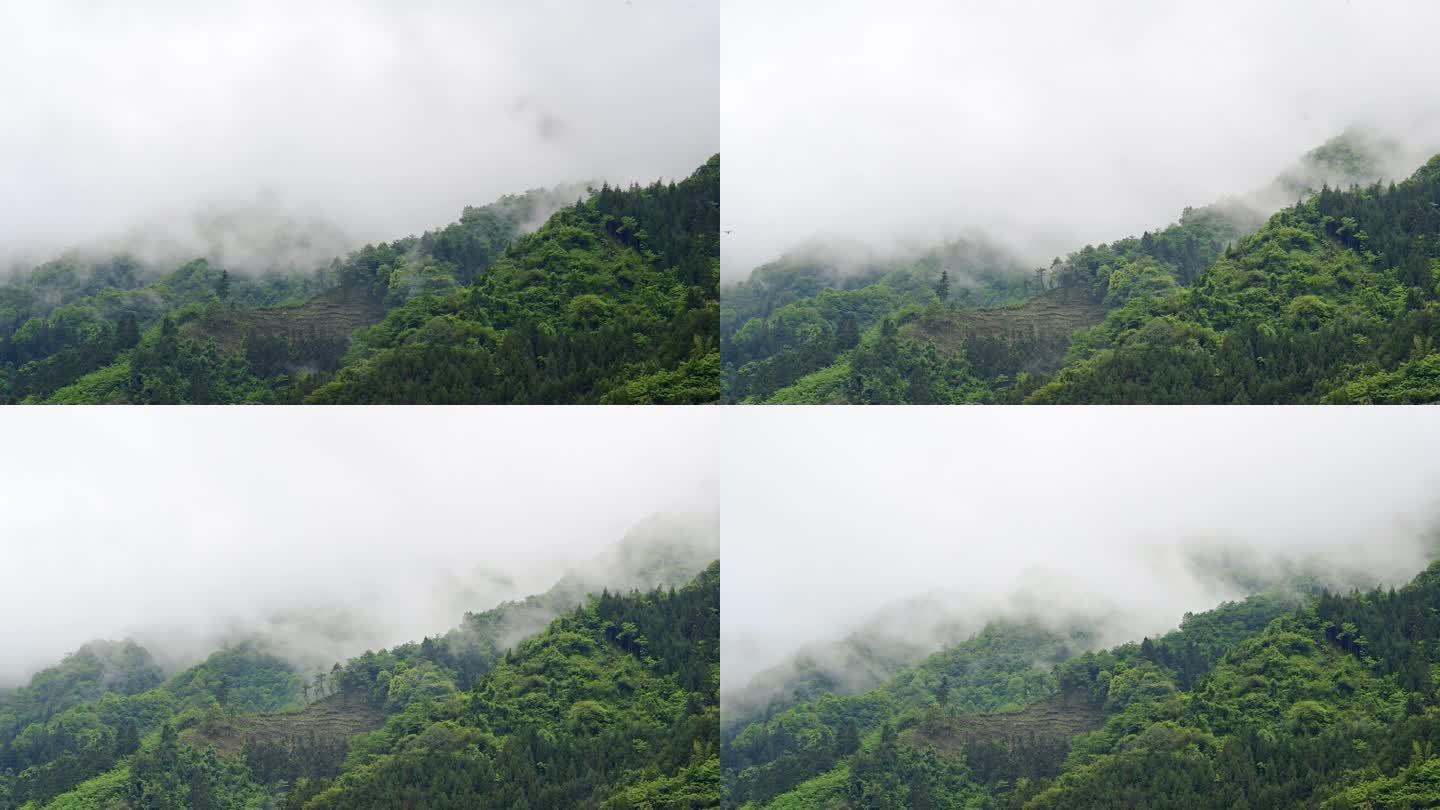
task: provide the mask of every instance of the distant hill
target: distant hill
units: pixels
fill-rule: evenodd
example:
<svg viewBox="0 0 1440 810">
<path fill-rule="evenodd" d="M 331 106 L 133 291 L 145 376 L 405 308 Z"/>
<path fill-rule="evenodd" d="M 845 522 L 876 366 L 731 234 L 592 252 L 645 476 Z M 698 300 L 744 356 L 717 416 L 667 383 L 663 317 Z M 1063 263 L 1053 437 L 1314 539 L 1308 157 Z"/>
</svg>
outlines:
<svg viewBox="0 0 1440 810">
<path fill-rule="evenodd" d="M 942 277 L 942 266 L 905 259 L 909 293 L 897 294 L 873 272 L 848 275 L 782 262 L 725 291 L 746 304 L 723 327 L 726 399 L 739 402 L 803 403 L 1195 403 L 1428 402 L 1440 399 L 1440 361 L 1432 344 L 1440 305 L 1440 188 L 1435 159 L 1400 183 L 1382 184 L 1409 156 L 1383 136 L 1353 129 L 1315 149 L 1263 189 L 1205 207 L 1187 209 L 1176 224 L 1138 236 L 1083 248 L 1042 268 L 1018 271 L 1013 260 L 994 255 L 991 264 Z M 1001 289 L 1016 291 L 1005 301 L 981 301 Z"/>
<path fill-rule="evenodd" d="M 18 689 L 0 692 L 0 808 L 254 808 L 399 807 L 422 798 L 426 807 L 715 807 L 719 800 L 719 565 L 711 561 L 680 571 L 716 541 L 707 535 L 664 540 L 664 518 L 646 524 L 612 553 L 599 556 L 592 576 L 570 576 L 546 593 L 467 615 L 452 631 L 387 650 L 369 651 L 323 671 L 304 672 L 267 651 L 263 637 L 218 651 L 199 664 L 165 678 L 146 651 L 133 643 L 92 643 Z M 599 583 L 629 580 L 645 587 L 613 589 Z"/>
<path fill-rule="evenodd" d="M 679 183 L 528 192 L 464 211 L 460 220 L 434 232 L 363 248 L 316 271 L 230 272 L 219 262 L 201 258 L 170 268 L 145 265 L 134 258 L 77 252 L 0 281 L 0 402 L 117 403 L 452 402 L 456 403 L 707 402 L 719 398 L 718 323 L 719 156 Z"/>
<path fill-rule="evenodd" d="M 1403 588 L 1339 593 L 1281 586 L 1190 616 L 1173 632 L 1106 650 L 1031 624 L 999 623 L 900 672 L 878 688 L 861 693 L 823 696 L 727 732 L 722 750 L 724 806 L 749 808 L 918 807 L 1041 808 L 1426 807 L 1439 805 L 1440 694 L 1435 680 L 1440 662 L 1440 566 L 1437 562 Z"/>
</svg>

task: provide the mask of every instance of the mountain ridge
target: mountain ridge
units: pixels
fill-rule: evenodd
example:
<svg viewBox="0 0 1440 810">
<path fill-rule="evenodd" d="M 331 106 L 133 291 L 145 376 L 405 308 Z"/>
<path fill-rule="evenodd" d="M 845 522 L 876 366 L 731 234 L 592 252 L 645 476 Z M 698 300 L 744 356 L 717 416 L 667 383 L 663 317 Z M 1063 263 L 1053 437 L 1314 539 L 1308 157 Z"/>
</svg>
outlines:
<svg viewBox="0 0 1440 810">
<path fill-rule="evenodd" d="M 1434 185 L 1425 166 L 1389 188 L 1376 183 L 1412 156 L 1383 135 L 1352 129 L 1313 150 L 1264 189 L 1201 208 L 1189 208 L 1169 227 L 1077 251 L 1018 280 L 1020 296 L 1046 323 L 1028 323 L 1024 307 L 980 307 L 957 297 L 974 275 L 969 271 L 944 279 L 938 267 L 910 265 L 909 296 L 897 297 L 883 282 L 829 290 L 811 283 L 784 299 L 763 290 L 784 290 L 772 272 L 726 288 L 750 308 L 733 312 L 724 330 L 726 401 L 783 404 L 841 403 L 1304 402 L 1432 402 L 1437 396 L 1430 324 L 1440 285 L 1434 266 L 1440 258 L 1426 241 Z M 1283 306 L 1258 306 L 1246 284 L 1279 288 Z M 1283 242 L 1294 227 L 1312 234 L 1314 251 Z M 1045 313 L 1042 300 L 1063 290 L 1076 301 Z M 1251 261 L 1246 283 L 1227 281 L 1230 266 Z M 1365 251 L 1371 233 L 1384 233 L 1389 251 Z M 1374 292 L 1367 300 L 1348 294 L 1356 284 Z M 1216 385 L 1215 378 L 1238 378 L 1240 385 Z M 1368 225 L 1342 226 L 1359 213 Z M 1243 316 L 1216 323 L 1218 311 Z"/>
</svg>

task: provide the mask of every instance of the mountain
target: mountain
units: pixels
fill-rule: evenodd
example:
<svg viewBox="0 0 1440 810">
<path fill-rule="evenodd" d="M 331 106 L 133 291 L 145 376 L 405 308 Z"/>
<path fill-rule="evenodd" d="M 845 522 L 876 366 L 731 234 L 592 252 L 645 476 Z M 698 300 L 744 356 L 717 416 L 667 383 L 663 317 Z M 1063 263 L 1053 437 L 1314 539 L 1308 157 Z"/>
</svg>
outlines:
<svg viewBox="0 0 1440 810">
<path fill-rule="evenodd" d="M 997 623 L 861 694 L 825 696 L 762 719 L 724 738 L 724 806 L 745 808 L 870 807 L 1076 808 L 1427 807 L 1440 803 L 1440 760 L 1433 749 L 1440 736 L 1440 698 L 1435 679 L 1440 657 L 1440 567 L 1437 562 L 1403 588 L 1335 593 L 1311 586 L 1275 587 L 1204 613 L 1189 614 L 1173 632 L 1108 649 L 1090 650 L 1087 637 L 1024 623 Z"/>
<path fill-rule="evenodd" d="M 229 272 L 219 260 L 200 258 L 167 270 L 123 255 L 98 259 L 79 251 L 0 282 L 0 402 L 103 403 L 490 403 L 707 402 L 719 398 L 718 311 L 719 157 L 715 156 L 684 181 L 623 189 L 532 191 L 464 211 L 459 221 L 436 231 L 363 248 L 314 272 Z"/>
<path fill-rule="evenodd" d="M 163 673 L 147 650 L 132 642 L 95 641 L 84 645 L 57 665 L 35 674 L 26 686 L 12 690 L 0 690 L 0 735 L 7 739 L 34 723 L 43 723 L 58 714 L 75 706 L 96 701 L 108 694 L 123 696 L 138 694 L 159 686 L 163 680 Z"/>
<path fill-rule="evenodd" d="M 898 258 L 874 255 L 858 245 L 808 245 L 758 269 L 744 282 L 726 287 L 721 298 L 721 340 L 727 401 L 761 401 L 813 374 L 818 377 L 860 343 L 862 333 L 873 329 L 888 313 L 920 311 L 935 299 L 934 282 L 944 272 L 955 277 L 957 299 L 979 307 L 1021 302 L 1026 295 L 1029 279 L 1021 264 L 1002 248 L 980 239 L 954 241 L 922 254 Z"/>
<path fill-rule="evenodd" d="M 719 801 L 719 567 L 710 535 L 662 541 L 663 517 L 643 525 L 584 575 L 568 575 L 547 593 L 466 615 L 459 628 L 387 650 L 369 651 L 321 672 L 304 672 L 269 651 L 263 638 L 232 645 L 166 678 L 145 650 L 132 642 L 88 644 L 57 666 L 36 674 L 28 685 L 0 693 L 0 808 L 302 808 L 416 806 L 436 807 L 714 807 Z M 596 583 L 620 577 L 644 586 L 615 591 Z M 708 544 L 710 561 L 692 565 Z"/>
<path fill-rule="evenodd" d="M 1440 400 L 1440 362 L 1433 346 L 1440 303 L 1440 249 L 1433 237 L 1440 225 L 1440 159 L 1433 159 L 1401 183 L 1380 184 L 1406 156 L 1391 141 L 1356 129 L 1317 148 L 1265 188 L 1225 202 L 1185 210 L 1179 221 L 1160 230 L 1077 251 L 1045 268 L 1017 274 L 1014 261 L 998 260 L 987 277 L 970 268 L 944 276 L 936 263 L 907 262 L 912 294 L 898 298 L 885 282 L 847 274 L 844 288 L 819 280 L 823 275 L 782 262 L 725 291 L 746 303 L 722 329 L 727 400 L 781 403 L 930 403 L 943 402 L 1110 403 L 1204 403 L 1419 402 Z M 977 301 L 973 289 L 990 296 L 1009 288 L 993 279 L 1002 277 L 1022 293 L 999 307 Z"/>
<path fill-rule="evenodd" d="M 1440 325 L 1440 246 L 1433 236 L 1440 231 L 1440 160 L 1437 156 L 1402 184 L 1338 190 L 1327 188 L 1271 218 L 1259 232 L 1236 243 L 1190 286 L 1136 296 L 1109 314 L 1103 323 L 1078 336 L 1063 369 L 1029 396 L 1030 402 L 1265 403 L 1381 403 L 1429 402 L 1440 399 L 1436 339 Z"/>
</svg>

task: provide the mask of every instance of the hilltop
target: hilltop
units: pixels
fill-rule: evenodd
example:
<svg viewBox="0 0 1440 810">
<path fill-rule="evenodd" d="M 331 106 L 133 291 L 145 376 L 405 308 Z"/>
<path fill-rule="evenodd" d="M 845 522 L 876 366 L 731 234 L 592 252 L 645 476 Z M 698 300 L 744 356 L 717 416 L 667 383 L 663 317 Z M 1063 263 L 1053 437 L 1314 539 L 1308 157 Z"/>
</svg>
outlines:
<svg viewBox="0 0 1440 810">
<path fill-rule="evenodd" d="M 230 272 L 220 260 L 199 258 L 168 267 L 121 256 L 78 251 L 0 281 L 0 402 L 63 403 L 494 403 L 703 402 L 718 399 L 718 309 L 719 159 L 717 155 L 679 183 L 526 192 L 465 210 L 458 221 L 435 231 L 357 250 L 313 271 Z"/>
<path fill-rule="evenodd" d="M 1317 148 L 1263 189 L 1207 206 L 1186 209 L 1176 223 L 1141 235 L 1084 248 L 1031 271 L 997 251 L 975 267 L 896 258 L 888 274 L 841 272 L 784 260 L 725 290 L 744 303 L 722 329 L 727 401 L 781 403 L 1196 403 L 1421 402 L 1438 400 L 1433 325 L 1440 302 L 1440 248 L 1431 237 L 1440 227 L 1440 184 L 1434 159 L 1402 182 L 1381 183 L 1403 157 L 1392 141 L 1355 129 Z M 887 283 L 898 276 L 908 279 L 903 295 Z"/>
<path fill-rule="evenodd" d="M 1276 587 L 1186 618 L 1174 632 L 1100 650 L 1088 638 L 1027 624 L 995 623 L 865 692 L 824 696 L 751 723 L 724 739 L 724 806 L 789 808 L 882 806 L 1006 808 L 1121 807 L 1325 807 L 1433 806 L 1437 802 L 1435 741 L 1440 734 L 1440 697 L 1434 681 L 1440 626 L 1429 606 L 1440 600 L 1440 565 L 1436 563 L 1403 588 L 1339 594 L 1320 589 Z"/>
<path fill-rule="evenodd" d="M 389 649 L 367 652 L 311 673 L 272 653 L 263 637 L 218 650 L 196 665 L 167 676 L 147 650 L 134 642 L 90 643 L 20 688 L 0 691 L 0 808 L 210 807 L 214 808 L 391 806 L 423 795 L 430 807 L 495 807 L 564 805 L 712 807 L 718 802 L 719 570 L 712 537 L 676 537 L 674 522 L 660 517 L 639 526 L 621 544 L 542 594 L 470 614 L 451 631 Z M 537 762 L 549 762 L 553 770 L 537 774 Z"/>
</svg>

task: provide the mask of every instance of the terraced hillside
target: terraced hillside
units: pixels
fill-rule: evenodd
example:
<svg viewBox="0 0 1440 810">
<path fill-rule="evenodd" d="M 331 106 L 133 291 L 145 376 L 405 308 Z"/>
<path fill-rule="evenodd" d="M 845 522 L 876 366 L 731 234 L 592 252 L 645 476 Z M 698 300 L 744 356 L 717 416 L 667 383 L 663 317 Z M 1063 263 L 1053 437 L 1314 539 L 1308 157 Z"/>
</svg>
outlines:
<svg viewBox="0 0 1440 810">
<path fill-rule="evenodd" d="M 181 733 L 178 738 L 183 742 L 201 749 L 211 745 L 221 757 L 238 757 L 244 755 L 247 747 L 270 746 L 293 748 L 300 745 L 329 744 L 344 749 L 352 737 L 379 728 L 384 722 L 386 713 L 357 695 L 342 692 L 307 705 L 303 709 L 270 713 L 229 715 L 206 721 Z"/>
<path fill-rule="evenodd" d="M 1070 690 L 1016 712 L 1002 713 L 929 715 L 899 737 L 901 744 L 914 750 L 933 751 L 939 758 L 963 765 L 976 782 L 991 787 L 1010 784 L 1022 779 L 1032 780 L 1053 778 L 1060 773 L 1076 736 L 1099 729 L 1105 721 L 1104 712 L 1079 692 Z"/>
<path fill-rule="evenodd" d="M 1010 376 L 1022 371 L 1034 374 L 1049 374 L 1059 369 L 1076 330 L 1101 323 L 1110 308 L 1079 286 L 1058 286 L 1016 305 L 981 310 L 927 310 L 900 328 L 901 337 L 933 342 L 942 352 L 964 353 L 973 368 L 985 377 Z"/>
<path fill-rule="evenodd" d="M 930 716 L 900 736 L 903 741 L 919 746 L 931 746 L 941 754 L 958 757 L 979 748 L 996 746 L 1012 751 L 1039 743 L 1060 742 L 1068 750 L 1070 739 L 1076 735 L 1099 728 L 1104 720 L 1104 713 L 1083 695 L 1073 692 L 1059 694 L 1015 712 L 970 713 Z"/>
<path fill-rule="evenodd" d="M 300 305 L 240 310 L 234 309 L 208 313 L 203 317 L 184 325 L 180 332 L 188 337 L 206 337 L 215 341 L 226 352 L 239 352 L 244 348 L 246 337 L 258 336 L 271 339 L 283 339 L 295 344 L 310 340 L 320 340 L 339 344 L 343 349 L 356 329 L 372 325 L 383 319 L 387 308 L 381 302 L 353 287 L 336 287 L 322 292 Z"/>
</svg>

